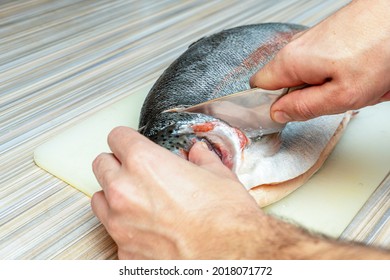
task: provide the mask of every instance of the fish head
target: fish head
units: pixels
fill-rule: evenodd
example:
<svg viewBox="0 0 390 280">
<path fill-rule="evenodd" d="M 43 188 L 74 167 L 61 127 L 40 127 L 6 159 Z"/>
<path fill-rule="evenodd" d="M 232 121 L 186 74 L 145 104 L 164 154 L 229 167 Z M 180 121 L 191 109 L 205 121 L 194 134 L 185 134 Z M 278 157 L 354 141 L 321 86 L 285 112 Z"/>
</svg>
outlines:
<svg viewBox="0 0 390 280">
<path fill-rule="evenodd" d="M 217 154 L 220 158 L 224 165 L 234 171 L 238 168 L 242 160 L 243 155 L 243 151 L 250 143 L 250 139 L 240 130 L 231 126 L 223 121 L 207 115 L 195 113 L 171 112 L 164 112 L 153 118 L 151 118 L 147 124 L 138 131 L 154 142 L 178 155 L 183 158 L 188 159 L 189 150 L 197 142 L 201 141 L 207 144 L 210 150 Z"/>
</svg>

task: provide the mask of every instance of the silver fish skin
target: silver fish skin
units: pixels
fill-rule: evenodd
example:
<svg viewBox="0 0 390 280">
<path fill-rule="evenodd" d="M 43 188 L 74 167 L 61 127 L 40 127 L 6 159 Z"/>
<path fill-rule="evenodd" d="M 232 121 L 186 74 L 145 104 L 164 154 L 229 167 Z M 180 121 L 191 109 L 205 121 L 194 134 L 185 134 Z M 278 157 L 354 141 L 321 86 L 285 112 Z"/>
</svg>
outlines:
<svg viewBox="0 0 390 280">
<path fill-rule="evenodd" d="M 293 35 L 306 29 L 305 26 L 283 23 L 266 23 L 235 27 L 203 38 L 190 45 L 188 49 L 170 65 L 158 79 L 147 96 L 142 108 L 139 122 L 140 132 L 153 141 L 179 155 L 186 158 L 189 150 L 196 141 L 203 141 L 208 144 L 211 149 L 220 156 L 224 164 L 232 169 L 237 170 L 241 163 L 244 149 L 254 142 L 278 142 L 275 136 L 264 137 L 265 139 L 251 139 L 241 131 L 220 120 L 201 114 L 179 113 L 163 113 L 167 109 L 190 106 L 243 90 L 249 89 L 249 78 L 266 64 L 282 47 L 288 43 Z M 269 155 L 277 151 L 278 145 L 272 144 L 270 150 L 264 149 L 264 154 Z"/>
</svg>

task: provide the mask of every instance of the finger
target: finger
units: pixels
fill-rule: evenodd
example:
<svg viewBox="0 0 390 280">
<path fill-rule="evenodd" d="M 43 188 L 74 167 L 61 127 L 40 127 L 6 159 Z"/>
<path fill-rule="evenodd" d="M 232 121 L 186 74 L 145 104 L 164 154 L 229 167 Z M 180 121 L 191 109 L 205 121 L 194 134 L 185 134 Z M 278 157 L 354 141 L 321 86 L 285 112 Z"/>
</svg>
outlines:
<svg viewBox="0 0 390 280">
<path fill-rule="evenodd" d="M 111 181 L 116 177 L 120 170 L 121 166 L 120 162 L 117 159 L 113 154 L 107 153 L 103 153 L 96 157 L 96 158 L 93 162 L 92 166 L 94 174 L 100 185 L 103 189 L 104 190 Z"/>
<path fill-rule="evenodd" d="M 252 88 L 256 87 L 273 90 L 283 88 L 293 87 L 305 84 L 316 85 L 322 84 L 326 81 L 331 79 L 332 75 L 328 70 L 318 66 L 317 64 L 313 64 L 310 60 L 306 58 L 306 54 L 302 52 L 305 48 L 303 45 L 304 39 L 299 38 L 304 36 L 303 32 L 296 41 L 292 41 L 280 50 L 272 60 L 250 78 L 250 84 Z"/>
<path fill-rule="evenodd" d="M 292 68 L 292 59 L 293 55 L 290 50 L 294 50 L 294 47 L 289 47 L 292 45 L 291 42 L 302 36 L 306 31 L 302 31 L 297 33 L 292 36 L 290 42 L 276 54 L 274 58 L 261 69 L 250 78 L 250 84 L 252 88 L 257 87 L 268 89 L 280 89 L 278 88 L 297 86 L 303 84 L 304 82 L 296 76 Z"/>
<path fill-rule="evenodd" d="M 250 85 L 252 88 L 256 87 L 273 90 L 282 88 L 286 87 L 291 87 L 300 85 L 306 83 L 295 74 L 294 65 L 291 61 L 291 56 L 288 52 L 288 48 L 284 48 L 279 52 L 278 52 L 274 58 L 261 69 L 253 75 L 250 79 Z"/>
<path fill-rule="evenodd" d="M 91 203 L 92 210 L 96 217 L 101 221 L 103 225 L 107 226 L 109 207 L 103 191 L 98 191 L 92 196 Z"/>
<path fill-rule="evenodd" d="M 207 144 L 203 142 L 198 142 L 193 145 L 190 151 L 188 157 L 189 161 L 199 166 L 216 174 L 232 179 L 236 179 L 236 175 L 227 167 L 223 164 L 218 156 L 213 152 L 209 150 Z"/>
<path fill-rule="evenodd" d="M 127 127 L 120 126 L 115 128 L 109 133 L 107 141 L 109 146 L 111 150 L 121 163 L 123 163 L 127 155 L 126 156 L 127 147 L 130 145 L 131 139 L 133 136 L 133 130 Z"/>
<path fill-rule="evenodd" d="M 109 134 L 108 137 L 108 144 L 111 150 L 121 163 L 125 163 L 127 158 L 128 158 L 130 153 L 135 152 L 140 152 L 134 149 L 134 145 L 137 143 L 148 142 L 152 143 L 151 141 L 136 131 L 128 127 L 115 127 Z"/>
<path fill-rule="evenodd" d="M 325 83 L 324 85 L 318 86 L 313 86 L 291 92 L 281 98 L 271 106 L 271 116 L 276 122 L 285 123 L 289 121 L 302 121 L 314 118 L 323 115 L 341 113 L 346 111 L 351 108 L 346 108 L 346 105 L 341 102 L 342 101 L 340 97 L 343 93 L 337 93 L 334 86 L 330 83 Z"/>
</svg>

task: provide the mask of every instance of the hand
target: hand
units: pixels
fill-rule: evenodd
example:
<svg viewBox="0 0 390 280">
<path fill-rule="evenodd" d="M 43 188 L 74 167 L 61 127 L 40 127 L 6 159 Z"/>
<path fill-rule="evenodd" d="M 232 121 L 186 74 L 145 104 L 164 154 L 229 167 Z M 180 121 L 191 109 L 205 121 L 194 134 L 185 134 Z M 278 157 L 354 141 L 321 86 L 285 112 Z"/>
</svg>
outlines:
<svg viewBox="0 0 390 280">
<path fill-rule="evenodd" d="M 115 129 L 109 134 L 108 142 L 113 154 L 100 154 L 93 163 L 93 170 L 103 190 L 95 194 L 92 199 L 92 208 L 118 246 L 118 257 L 122 259 L 192 259 L 237 258 L 250 257 L 254 247 L 244 239 L 244 235 L 258 234 L 258 225 L 264 215 L 260 209 L 232 172 L 222 164 L 218 156 L 208 150 L 207 145 L 197 144 L 189 152 L 189 162 L 158 146 L 136 132 L 128 128 L 121 127 Z"/>
<path fill-rule="evenodd" d="M 310 235 L 301 229 L 264 214 L 230 170 L 222 164 L 219 158 L 199 142 L 189 152 L 189 161 L 184 160 L 151 142 L 132 129 L 120 127 L 115 129 L 109 134 L 108 142 L 113 154 L 101 154 L 94 161 L 93 170 L 103 190 L 94 194 L 92 198 L 92 208 L 118 246 L 118 258 L 123 259 L 361 259 L 390 259 L 389 252 L 348 244 L 337 243 Z"/>
<path fill-rule="evenodd" d="M 282 123 L 293 120 L 305 120 L 322 115 L 340 113 L 353 109 L 357 109 L 383 101 L 390 100 L 390 22 L 388 18 L 388 12 L 390 8 L 390 1 L 386 0 L 358 0 L 352 2 L 348 5 L 311 29 L 295 35 L 292 41 L 288 44 L 276 55 L 274 59 L 252 77 L 250 81 L 252 87 L 259 87 L 267 89 L 287 88 L 304 84 L 308 84 L 312 86 L 288 94 L 276 102 L 271 109 L 271 115 L 274 120 Z"/>
</svg>

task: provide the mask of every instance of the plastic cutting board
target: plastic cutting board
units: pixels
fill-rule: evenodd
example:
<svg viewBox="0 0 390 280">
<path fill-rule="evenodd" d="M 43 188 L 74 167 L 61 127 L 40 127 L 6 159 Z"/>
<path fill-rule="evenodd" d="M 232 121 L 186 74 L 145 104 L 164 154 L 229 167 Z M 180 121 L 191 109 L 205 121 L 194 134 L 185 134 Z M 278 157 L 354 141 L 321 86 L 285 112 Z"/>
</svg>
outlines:
<svg viewBox="0 0 390 280">
<path fill-rule="evenodd" d="M 284 199 L 264 209 L 268 212 L 291 221 L 311 230 L 335 237 L 339 236 L 388 172 L 390 165 L 390 127 L 389 123 L 390 115 L 390 102 L 362 109 L 349 125 L 345 133 L 333 152 L 324 165 L 306 184 Z M 123 125 L 137 128 L 140 109 L 144 99 L 150 87 L 149 85 L 136 91 L 116 103 L 109 106 L 44 143 L 35 150 L 34 157 L 36 164 L 50 173 L 90 196 L 100 188 L 92 172 L 91 165 L 94 158 L 101 152 L 110 152 L 106 142 L 107 136 L 111 129 L 116 126 Z"/>
</svg>

